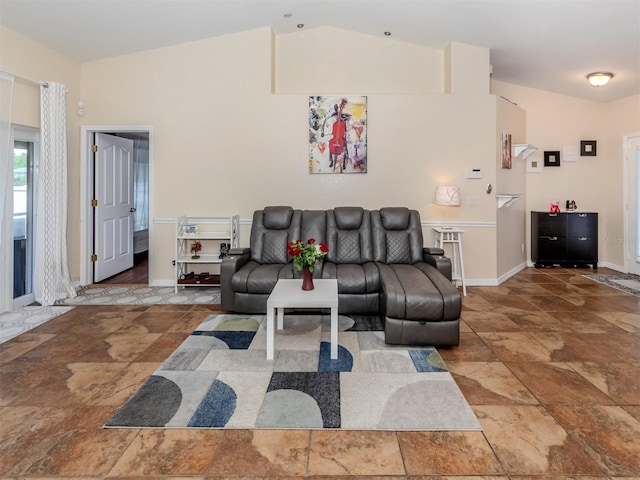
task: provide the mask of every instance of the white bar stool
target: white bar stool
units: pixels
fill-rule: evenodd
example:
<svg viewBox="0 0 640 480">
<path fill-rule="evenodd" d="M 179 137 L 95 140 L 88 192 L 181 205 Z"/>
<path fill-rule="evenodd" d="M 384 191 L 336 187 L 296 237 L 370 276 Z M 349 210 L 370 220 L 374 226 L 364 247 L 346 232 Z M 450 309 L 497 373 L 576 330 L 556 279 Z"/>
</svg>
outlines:
<svg viewBox="0 0 640 480">
<path fill-rule="evenodd" d="M 445 244 L 452 244 L 452 262 L 453 270 L 452 274 L 453 280 L 459 282 L 462 286 L 464 296 L 466 296 L 466 285 L 464 271 L 463 255 L 462 248 L 462 236 L 464 230 L 454 228 L 440 227 L 432 227 L 436 234 L 436 245 L 440 248 L 444 249 Z"/>
</svg>

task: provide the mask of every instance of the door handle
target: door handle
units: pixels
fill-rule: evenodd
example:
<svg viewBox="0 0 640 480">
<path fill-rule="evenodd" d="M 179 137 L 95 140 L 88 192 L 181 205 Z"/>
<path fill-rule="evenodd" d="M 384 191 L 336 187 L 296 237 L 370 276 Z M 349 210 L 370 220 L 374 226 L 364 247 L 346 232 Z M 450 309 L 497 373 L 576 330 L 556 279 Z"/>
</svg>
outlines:
<svg viewBox="0 0 640 480">
<path fill-rule="evenodd" d="M 135 213 L 137 209 L 135 207 L 131 207 L 130 209 L 130 213 Z"/>
</svg>

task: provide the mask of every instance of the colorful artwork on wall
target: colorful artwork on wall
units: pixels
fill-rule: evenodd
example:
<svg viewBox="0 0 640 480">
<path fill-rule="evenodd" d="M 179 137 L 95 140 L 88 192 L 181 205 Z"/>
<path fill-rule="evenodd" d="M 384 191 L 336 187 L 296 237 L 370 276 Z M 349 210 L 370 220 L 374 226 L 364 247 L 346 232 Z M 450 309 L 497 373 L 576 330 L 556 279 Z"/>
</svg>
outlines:
<svg viewBox="0 0 640 480">
<path fill-rule="evenodd" d="M 367 173 L 367 96 L 309 96 L 309 172 L 337 174 L 342 173 Z"/>
</svg>

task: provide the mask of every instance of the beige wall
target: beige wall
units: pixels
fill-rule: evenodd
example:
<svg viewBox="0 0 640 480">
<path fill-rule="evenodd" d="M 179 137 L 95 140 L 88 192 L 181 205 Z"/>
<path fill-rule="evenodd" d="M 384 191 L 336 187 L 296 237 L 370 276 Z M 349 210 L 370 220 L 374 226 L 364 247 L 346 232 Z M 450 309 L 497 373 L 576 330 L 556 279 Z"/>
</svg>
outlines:
<svg viewBox="0 0 640 480">
<path fill-rule="evenodd" d="M 547 209 L 550 200 L 575 199 L 580 209 L 601 211 L 601 261 L 622 264 L 620 208 L 616 198 L 620 198 L 622 134 L 640 130 L 637 96 L 608 105 L 492 81 L 493 92 L 519 104 L 517 108 L 483 92 L 443 94 L 447 64 L 455 65 L 455 57 L 446 61 L 444 52 L 334 29 L 319 29 L 275 38 L 268 28 L 78 65 L 43 46 L 2 29 L 0 67 L 32 78 L 62 81 L 69 89 L 70 224 L 69 233 L 71 277 L 79 278 L 79 229 L 72 226 L 79 223 L 79 125 L 148 125 L 153 126 L 152 221 L 184 215 L 214 215 L 236 213 L 248 220 L 253 210 L 268 204 L 288 204 L 300 208 L 328 208 L 340 205 L 361 205 L 368 208 L 402 204 L 419 210 L 425 223 L 425 244 L 434 242 L 430 227 L 447 220 L 464 228 L 466 274 L 471 283 L 491 284 L 519 260 L 520 242 L 508 228 L 533 209 Z M 307 135 L 308 95 L 330 93 L 355 93 L 368 96 L 369 122 L 369 173 L 362 175 L 310 175 L 307 171 L 308 148 Z M 496 141 L 504 128 L 510 128 L 515 143 L 524 140 L 539 147 L 538 154 L 586 139 L 598 139 L 598 155 L 537 174 L 525 174 L 525 200 L 498 212 L 494 194 L 523 174 L 516 158 L 512 172 L 497 169 Z M 337 69 L 351 73 L 337 77 L 332 69 L 313 67 L 304 52 L 316 51 L 324 34 L 338 45 L 357 44 L 361 60 L 354 71 L 347 57 Z M 152 236 L 154 282 L 172 281 L 173 225 L 156 222 Z M 445 209 L 431 203 L 436 184 L 455 183 L 462 191 L 462 207 Z M 472 72 L 482 84 L 486 49 L 452 49 L 476 62 Z M 34 93 L 24 96 L 24 121 L 33 123 Z M 483 180 L 465 179 L 465 170 L 470 167 L 483 168 Z M 498 260 L 505 238 L 510 238 L 507 263 Z M 86 116 L 80 120 L 74 113 L 79 98 L 85 102 Z M 484 192 L 487 182 L 496 187 L 490 196 Z M 244 226 L 242 244 L 248 244 L 248 229 Z M 470 198 L 476 199 L 478 207 L 469 206 Z"/>
<path fill-rule="evenodd" d="M 501 208 L 497 208 L 496 252 L 497 258 L 496 266 L 497 276 L 501 281 L 512 275 L 526 264 L 525 250 L 526 240 L 526 225 L 525 202 L 526 193 L 525 164 L 521 157 L 512 157 L 512 164 L 510 169 L 502 167 L 502 136 L 504 132 L 512 135 L 512 145 L 525 142 L 526 134 L 526 112 L 521 108 L 497 96 L 496 101 L 496 130 L 495 134 L 496 150 L 495 166 L 496 170 L 496 183 L 495 188 L 497 194 L 522 195 L 521 199 L 515 200 Z"/>
<path fill-rule="evenodd" d="M 46 47 L 10 30 L 0 27 L 0 69 L 29 79 L 60 82 L 66 86 L 67 91 L 68 181 L 69 194 L 67 236 L 69 256 L 69 266 L 73 278 L 78 278 L 79 264 L 79 256 L 73 253 L 79 251 L 79 128 L 79 118 L 76 113 L 80 92 L 80 64 Z M 40 94 L 38 85 L 16 78 L 14 85 L 14 92 L 12 108 L 12 123 L 31 127 L 40 128 Z"/>
<path fill-rule="evenodd" d="M 341 205 L 360 205 L 370 208 L 402 204 L 420 211 L 424 221 L 441 222 L 447 216 L 453 221 L 470 224 L 465 235 L 468 277 L 495 281 L 495 259 L 488 258 L 477 246 L 479 238 L 485 239 L 495 227 L 495 199 L 484 194 L 481 183 L 463 178 L 467 166 L 482 166 L 490 183 L 495 177 L 495 119 L 495 98 L 487 94 L 452 95 L 403 92 L 442 89 L 442 53 L 361 35 L 356 42 L 363 60 L 358 75 L 335 75 L 335 69 L 316 68 L 311 78 L 300 65 L 302 53 L 318 48 L 318 31 L 273 39 L 271 31 L 267 28 L 84 64 L 82 68 L 82 96 L 86 106 L 85 125 L 152 125 L 154 129 L 152 169 L 152 216 L 157 219 L 174 217 L 181 214 L 204 215 L 236 213 L 248 220 L 255 209 L 272 204 L 286 204 L 301 208 L 328 208 Z M 308 96 L 332 90 L 367 95 L 369 112 L 368 173 L 349 175 L 309 175 L 308 170 Z M 152 238 L 154 250 L 154 281 L 172 280 L 173 227 L 156 223 Z M 436 184 L 446 182 L 460 185 L 464 195 L 477 196 L 479 207 L 438 208 L 431 203 Z M 399 93 L 385 93 L 400 76 L 392 67 L 400 62 L 403 69 L 411 67 L 414 77 L 403 82 Z M 329 28 L 331 40 L 343 44 L 354 41 L 353 33 Z M 293 90 L 298 92 L 272 94 L 272 61 L 277 58 L 276 90 Z M 433 243 L 433 231 L 425 227 L 426 244 Z M 351 60 L 347 58 L 335 68 L 343 73 Z M 240 242 L 248 243 L 246 234 Z"/>
<path fill-rule="evenodd" d="M 605 109 L 607 120 L 607 127 L 605 131 L 605 145 L 607 156 L 612 159 L 610 175 L 614 180 L 609 187 L 608 194 L 603 201 L 603 206 L 606 210 L 607 214 L 604 233 L 601 244 L 607 255 L 607 261 L 613 265 L 624 266 L 624 243 L 632 240 L 623 238 L 624 226 L 624 206 L 627 200 L 623 197 L 625 178 L 624 179 L 623 134 L 640 133 L 640 95 L 635 95 L 624 99 L 606 104 Z"/>
<path fill-rule="evenodd" d="M 492 93 L 506 97 L 526 111 L 526 141 L 536 146 L 539 150 L 531 155 L 543 161 L 543 151 L 561 150 L 561 167 L 544 167 L 542 173 L 526 173 L 526 213 L 533 210 L 548 211 L 551 201 L 558 200 L 563 208 L 566 200 L 575 200 L 579 210 L 599 212 L 599 261 L 614 268 L 620 268 L 623 263 L 622 236 L 622 135 L 640 130 L 640 119 L 639 96 L 630 97 L 610 104 L 585 100 L 534 89 L 493 81 Z M 580 140 L 597 140 L 597 157 L 579 157 L 578 162 L 565 162 L 562 152 L 564 145 L 580 145 Z M 527 239 L 530 238 L 530 218 L 527 218 Z M 527 241 L 527 257 L 530 261 L 530 241 Z"/>
<path fill-rule="evenodd" d="M 328 94 L 418 94 L 443 92 L 443 52 L 393 40 L 389 38 L 381 38 L 329 27 L 323 27 L 276 37 L 276 89 L 277 93 Z"/>
</svg>

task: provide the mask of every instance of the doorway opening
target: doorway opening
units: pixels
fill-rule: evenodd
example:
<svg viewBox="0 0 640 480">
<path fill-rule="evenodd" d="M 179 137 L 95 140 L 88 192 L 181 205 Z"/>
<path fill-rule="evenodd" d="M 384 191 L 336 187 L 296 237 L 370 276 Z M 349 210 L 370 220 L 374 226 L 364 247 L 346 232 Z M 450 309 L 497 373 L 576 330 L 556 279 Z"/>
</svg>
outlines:
<svg viewBox="0 0 640 480">
<path fill-rule="evenodd" d="M 640 132 L 638 133 L 625 135 L 623 143 L 624 155 L 624 172 L 625 184 L 623 189 L 625 201 L 624 234 L 624 272 L 640 275 Z"/>
<path fill-rule="evenodd" d="M 81 217 L 85 220 L 85 226 L 82 230 L 81 251 L 81 284 L 112 285 L 148 285 L 150 277 L 151 240 L 150 205 L 152 157 L 151 150 L 151 127 L 82 127 L 81 147 L 85 155 L 82 163 L 83 173 Z"/>
</svg>

